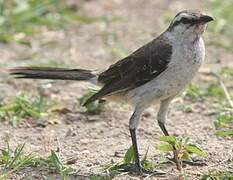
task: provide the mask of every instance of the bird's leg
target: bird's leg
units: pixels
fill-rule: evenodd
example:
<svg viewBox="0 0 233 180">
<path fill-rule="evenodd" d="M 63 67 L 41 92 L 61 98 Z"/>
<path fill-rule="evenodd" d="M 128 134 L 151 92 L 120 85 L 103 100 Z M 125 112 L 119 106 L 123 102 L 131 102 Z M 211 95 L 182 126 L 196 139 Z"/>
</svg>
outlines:
<svg viewBox="0 0 233 180">
<path fill-rule="evenodd" d="M 137 169 L 138 172 L 141 173 L 142 173 L 142 170 L 139 157 L 137 142 L 136 135 L 136 131 L 140 118 L 141 112 L 142 114 L 142 109 L 140 109 L 136 107 L 134 112 L 130 119 L 129 124 L 129 128 L 132 142 L 134 154 L 135 160 L 135 165 Z"/>
<path fill-rule="evenodd" d="M 132 141 L 134 153 L 135 160 L 135 164 L 137 169 L 141 174 L 142 171 L 140 161 L 139 156 L 137 144 L 136 134 L 136 130 L 134 129 L 130 129 L 130 133 Z"/>
<path fill-rule="evenodd" d="M 159 121 L 158 122 L 159 126 L 165 136 L 170 136 L 166 128 L 164 123 Z"/>
<path fill-rule="evenodd" d="M 161 101 L 161 103 L 160 108 L 158 114 L 158 122 L 159 126 L 164 134 L 165 136 L 169 136 L 169 134 L 165 126 L 166 118 L 168 110 L 169 105 L 171 101 L 173 98 L 174 97 Z M 180 172 L 182 168 L 182 162 L 179 156 L 179 152 L 173 144 L 173 150 L 174 158 L 176 165 L 177 168 Z"/>
<path fill-rule="evenodd" d="M 158 121 L 159 127 L 160 127 L 162 131 L 165 136 L 169 136 L 169 134 L 165 126 L 167 111 L 168 113 L 168 108 L 170 103 L 172 99 L 172 97 L 161 102 L 160 108 L 158 114 Z M 203 166 L 207 165 L 206 162 L 203 162 L 199 160 L 198 161 L 190 160 L 192 161 L 185 160 L 187 161 L 182 161 L 180 157 L 179 158 L 179 154 L 180 152 L 175 148 L 177 147 L 173 146 L 173 150 L 174 158 L 170 159 L 171 160 L 175 162 L 178 170 L 181 170 L 182 164 L 182 163 L 185 164 L 193 166 Z"/>
<path fill-rule="evenodd" d="M 176 164 L 178 170 L 180 171 L 182 166 L 182 162 L 180 158 L 179 157 L 179 152 L 173 144 L 173 148 L 174 160 Z M 164 123 L 158 122 L 159 125 L 165 136 L 169 136 L 168 130 L 167 132 L 165 125 L 164 124 Z"/>
<path fill-rule="evenodd" d="M 148 171 L 143 169 L 140 162 L 139 153 L 137 144 L 136 133 L 136 129 L 137 129 L 140 118 L 141 115 L 144 109 L 145 108 L 140 108 L 137 106 L 133 114 L 130 119 L 129 124 L 129 129 L 131 137 L 133 149 L 134 154 L 135 166 L 137 172 L 141 174 L 146 173 L 152 173 L 158 175 L 163 175 L 166 173 L 162 171 L 152 170 L 154 171 Z"/>
</svg>

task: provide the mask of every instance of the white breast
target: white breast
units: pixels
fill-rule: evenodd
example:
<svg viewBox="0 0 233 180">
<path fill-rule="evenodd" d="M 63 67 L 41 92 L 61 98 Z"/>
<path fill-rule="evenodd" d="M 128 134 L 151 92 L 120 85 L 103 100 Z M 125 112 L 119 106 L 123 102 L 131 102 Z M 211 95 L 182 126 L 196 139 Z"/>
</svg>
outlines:
<svg viewBox="0 0 233 180">
<path fill-rule="evenodd" d="M 189 43 L 185 42 L 172 42 L 174 48 L 173 49 L 172 58 L 171 56 L 171 61 L 168 66 L 167 78 L 170 79 L 170 83 L 176 84 L 183 87 L 192 80 L 192 79 L 198 71 L 204 59 L 205 55 L 205 50 L 204 43 L 202 38 L 199 39 L 199 40 L 194 43 L 193 42 Z M 169 78 L 171 77 L 172 79 Z"/>
<path fill-rule="evenodd" d="M 171 96 L 174 96 L 181 92 L 185 87 L 193 78 L 198 71 L 203 60 L 205 55 L 205 49 L 203 41 L 201 37 L 199 40 L 194 43 L 188 43 L 173 41 L 171 38 L 171 42 L 173 49 L 170 63 L 168 64 L 168 68 L 156 78 L 141 86 L 135 89 L 128 92 L 127 95 L 128 99 L 134 104 L 143 104 L 144 106 L 148 105 L 149 106 L 152 102 L 162 100 L 160 99 L 165 99 Z"/>
</svg>

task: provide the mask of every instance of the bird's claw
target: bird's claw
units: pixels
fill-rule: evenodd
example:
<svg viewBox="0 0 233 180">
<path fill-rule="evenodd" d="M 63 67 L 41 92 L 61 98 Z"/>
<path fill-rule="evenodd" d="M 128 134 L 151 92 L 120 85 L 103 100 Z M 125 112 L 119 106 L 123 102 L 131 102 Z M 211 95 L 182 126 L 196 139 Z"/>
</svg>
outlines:
<svg viewBox="0 0 233 180">
<path fill-rule="evenodd" d="M 166 172 L 158 170 L 147 170 L 142 167 L 135 164 L 133 165 L 128 165 L 121 169 L 120 171 L 124 172 L 128 172 L 135 173 L 141 176 L 147 176 L 151 174 L 159 176 L 165 175 L 166 173 Z"/>
</svg>

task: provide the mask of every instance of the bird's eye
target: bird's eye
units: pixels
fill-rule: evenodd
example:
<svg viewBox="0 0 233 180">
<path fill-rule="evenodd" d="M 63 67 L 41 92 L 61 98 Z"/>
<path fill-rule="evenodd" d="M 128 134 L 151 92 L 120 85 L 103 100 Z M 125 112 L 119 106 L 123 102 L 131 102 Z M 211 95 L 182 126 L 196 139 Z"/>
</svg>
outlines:
<svg viewBox="0 0 233 180">
<path fill-rule="evenodd" d="M 180 19 L 181 23 L 186 24 L 192 24 L 195 20 L 194 19 L 182 18 L 181 17 L 181 21 Z"/>
<path fill-rule="evenodd" d="M 177 20 L 175 20 L 171 27 L 174 27 L 180 24 L 183 24 L 192 25 L 196 24 L 197 20 L 194 16 L 188 16 L 190 17 L 185 16 L 187 17 L 182 17 L 179 19 L 178 17 Z"/>
</svg>

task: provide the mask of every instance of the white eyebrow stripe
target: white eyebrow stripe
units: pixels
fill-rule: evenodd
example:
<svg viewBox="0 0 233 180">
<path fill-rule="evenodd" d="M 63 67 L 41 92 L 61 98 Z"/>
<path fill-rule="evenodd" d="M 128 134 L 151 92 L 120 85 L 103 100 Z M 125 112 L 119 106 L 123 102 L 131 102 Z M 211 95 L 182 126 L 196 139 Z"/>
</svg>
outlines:
<svg viewBox="0 0 233 180">
<path fill-rule="evenodd" d="M 202 12 L 201 15 L 208 15 L 204 12 Z"/>
<path fill-rule="evenodd" d="M 180 21 L 182 17 L 183 19 L 184 17 L 188 19 L 191 19 L 195 17 L 195 16 L 192 15 L 187 13 L 182 13 L 178 15 L 175 19 L 175 21 Z"/>
</svg>

